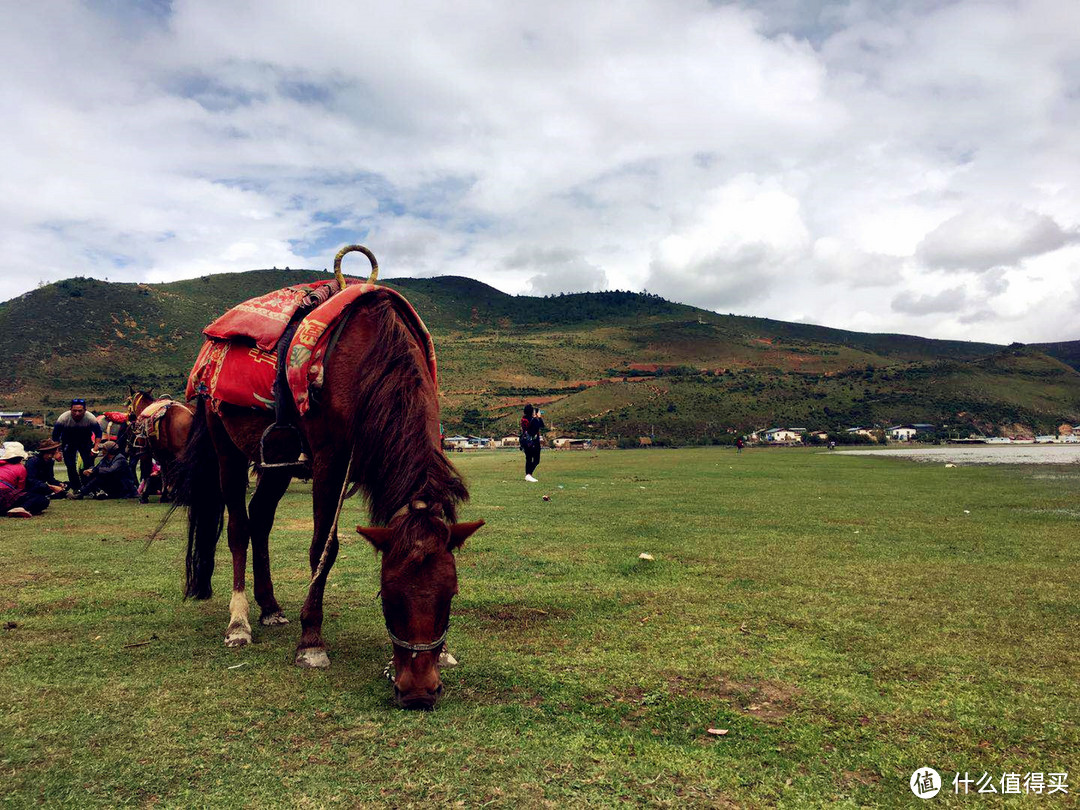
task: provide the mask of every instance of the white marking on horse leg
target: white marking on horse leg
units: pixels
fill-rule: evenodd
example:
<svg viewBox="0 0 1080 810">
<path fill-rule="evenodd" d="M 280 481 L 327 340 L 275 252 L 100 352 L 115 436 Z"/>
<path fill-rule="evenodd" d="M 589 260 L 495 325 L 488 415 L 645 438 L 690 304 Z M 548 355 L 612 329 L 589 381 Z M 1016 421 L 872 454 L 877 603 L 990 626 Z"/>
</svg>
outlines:
<svg viewBox="0 0 1080 810">
<path fill-rule="evenodd" d="M 330 661 L 325 649 L 309 648 L 296 653 L 295 665 L 302 667 L 321 669 L 330 667 Z"/>
<path fill-rule="evenodd" d="M 252 640 L 252 633 L 249 618 L 249 604 L 245 592 L 241 590 L 235 590 L 230 600 L 230 623 L 225 634 L 225 645 L 229 647 L 238 647 L 248 645 Z"/>
<path fill-rule="evenodd" d="M 261 625 L 270 626 L 284 625 L 289 623 L 289 621 L 280 610 L 274 613 L 261 616 L 259 621 Z"/>
</svg>

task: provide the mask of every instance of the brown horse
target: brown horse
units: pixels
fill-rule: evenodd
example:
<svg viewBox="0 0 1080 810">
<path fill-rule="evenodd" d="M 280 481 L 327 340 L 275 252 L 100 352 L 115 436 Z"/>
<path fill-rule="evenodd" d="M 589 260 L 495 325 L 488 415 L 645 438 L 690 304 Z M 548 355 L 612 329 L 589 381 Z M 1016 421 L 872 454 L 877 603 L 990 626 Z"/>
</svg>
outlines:
<svg viewBox="0 0 1080 810">
<path fill-rule="evenodd" d="M 140 503 L 149 503 L 149 481 L 155 457 L 161 466 L 162 485 L 161 502 L 166 503 L 173 499 L 175 487 L 175 470 L 176 462 L 187 443 L 192 426 L 193 411 L 188 405 L 167 398 L 153 399 L 152 390 L 140 391 L 129 385 L 130 395 L 127 403 L 128 415 L 127 452 L 137 454 L 140 460 L 140 479 L 147 484 L 140 498 Z"/>
<path fill-rule="evenodd" d="M 457 506 L 468 498 L 466 486 L 441 449 L 436 386 L 425 359 L 424 342 L 389 294 L 378 290 L 360 298 L 340 328 L 335 347 L 327 358 L 320 403 L 298 420 L 311 467 L 258 467 L 258 481 L 249 505 L 245 505 L 249 463 L 260 462 L 260 439 L 274 418 L 267 412 L 198 398 L 192 434 L 180 464 L 178 503 L 188 507 L 187 597 L 209 598 L 215 547 L 228 510 L 228 539 L 233 565 L 230 618 L 224 639 L 227 646 L 244 646 L 252 640 L 245 580 L 248 541 L 252 541 L 254 592 L 263 626 L 288 623 L 274 595 L 267 544 L 277 505 L 295 473 L 313 478 L 314 533 L 308 555 L 312 576 L 300 616 L 302 629 L 295 657 L 296 665 L 320 668 L 330 666 L 322 631 L 324 586 L 338 551 L 337 517 L 350 482 L 366 494 L 371 518 L 379 527 L 357 528 L 382 554 L 381 595 L 385 624 L 394 648 L 395 700 L 404 708 L 433 708 L 442 691 L 437 662 L 448 630 L 451 599 L 458 592 L 454 552 L 484 522 L 456 523 Z"/>
</svg>

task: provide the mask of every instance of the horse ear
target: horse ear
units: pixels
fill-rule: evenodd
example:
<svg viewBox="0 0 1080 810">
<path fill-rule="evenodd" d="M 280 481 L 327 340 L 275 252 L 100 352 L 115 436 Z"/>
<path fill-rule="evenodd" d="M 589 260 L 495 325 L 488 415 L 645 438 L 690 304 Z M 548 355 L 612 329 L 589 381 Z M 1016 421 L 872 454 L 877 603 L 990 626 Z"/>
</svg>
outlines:
<svg viewBox="0 0 1080 810">
<path fill-rule="evenodd" d="M 484 520 L 474 521 L 475 522 L 456 523 L 450 527 L 450 537 L 448 549 L 452 551 L 462 545 L 466 539 L 481 527 L 486 524 Z"/>
<path fill-rule="evenodd" d="M 372 543 L 376 550 L 381 551 L 385 551 L 391 539 L 393 532 L 391 529 L 383 527 L 371 527 L 357 526 L 357 531 Z"/>
</svg>

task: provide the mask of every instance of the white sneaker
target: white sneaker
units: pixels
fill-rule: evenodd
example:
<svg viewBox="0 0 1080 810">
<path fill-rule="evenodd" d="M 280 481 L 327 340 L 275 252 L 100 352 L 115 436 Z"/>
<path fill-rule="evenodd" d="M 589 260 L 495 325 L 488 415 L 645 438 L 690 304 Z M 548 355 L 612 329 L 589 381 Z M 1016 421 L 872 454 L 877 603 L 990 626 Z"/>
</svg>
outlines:
<svg viewBox="0 0 1080 810">
<path fill-rule="evenodd" d="M 527 482 L 531 482 L 535 483 L 538 482 L 538 479 L 534 477 L 530 474 L 526 474 L 525 479 Z"/>
</svg>

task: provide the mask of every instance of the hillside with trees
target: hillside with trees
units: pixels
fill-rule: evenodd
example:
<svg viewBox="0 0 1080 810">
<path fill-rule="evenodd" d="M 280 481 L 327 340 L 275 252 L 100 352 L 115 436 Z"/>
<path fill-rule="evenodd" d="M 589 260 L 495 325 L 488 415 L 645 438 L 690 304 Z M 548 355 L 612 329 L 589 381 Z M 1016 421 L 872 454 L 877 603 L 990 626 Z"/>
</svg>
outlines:
<svg viewBox="0 0 1080 810">
<path fill-rule="evenodd" d="M 387 279 L 410 300 L 430 328 L 438 351 L 444 423 L 448 430 L 489 434 L 512 433 L 522 402 L 543 402 L 549 423 L 568 433 L 615 438 L 648 434 L 677 444 L 725 441 L 737 433 L 771 425 L 797 425 L 813 429 L 921 421 L 990 433 L 1021 426 L 1037 433 L 1080 421 L 1080 341 L 1027 346 L 932 340 L 913 336 L 863 333 L 706 311 L 645 294 L 617 291 L 537 297 L 508 295 L 470 278 Z M 73 394 L 87 396 L 98 410 L 122 403 L 129 385 L 179 397 L 206 324 L 239 302 L 284 286 L 329 277 L 323 272 L 273 269 L 210 276 L 166 284 L 121 284 L 79 277 L 48 285 L 0 305 L 0 408 L 56 414 Z"/>
</svg>

